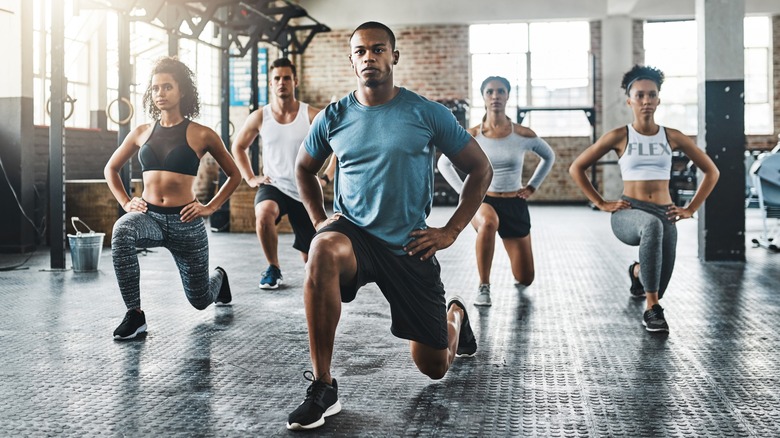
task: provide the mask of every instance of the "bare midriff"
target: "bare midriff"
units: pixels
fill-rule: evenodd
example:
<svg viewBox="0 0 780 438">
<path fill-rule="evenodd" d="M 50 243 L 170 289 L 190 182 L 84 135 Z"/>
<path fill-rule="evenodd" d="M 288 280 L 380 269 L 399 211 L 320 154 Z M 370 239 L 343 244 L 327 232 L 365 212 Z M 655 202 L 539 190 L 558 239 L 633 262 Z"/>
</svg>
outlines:
<svg viewBox="0 0 780 438">
<path fill-rule="evenodd" d="M 649 180 L 645 181 L 623 181 L 623 194 L 629 197 L 640 201 L 652 203 L 660 205 L 667 205 L 673 203 L 669 191 L 669 180 Z"/>
<path fill-rule="evenodd" d="M 495 192 L 487 191 L 486 195 L 491 197 L 506 198 L 510 198 L 517 197 L 517 191 L 507 192 Z"/>
<path fill-rule="evenodd" d="M 196 177 L 194 176 L 165 171 L 147 171 L 143 173 L 143 179 L 144 187 L 142 197 L 147 203 L 162 207 L 174 207 L 187 205 L 196 199 L 194 189 Z"/>
</svg>

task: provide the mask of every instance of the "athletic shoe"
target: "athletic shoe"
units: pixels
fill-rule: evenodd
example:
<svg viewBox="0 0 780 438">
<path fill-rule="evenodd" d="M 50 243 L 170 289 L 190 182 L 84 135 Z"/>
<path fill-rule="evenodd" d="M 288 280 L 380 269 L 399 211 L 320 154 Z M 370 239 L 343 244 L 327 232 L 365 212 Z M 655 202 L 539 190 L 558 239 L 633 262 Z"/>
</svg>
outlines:
<svg viewBox="0 0 780 438">
<path fill-rule="evenodd" d="M 277 266 L 273 265 L 269 265 L 267 269 L 264 272 L 259 285 L 260 289 L 275 289 L 279 287 L 283 282 L 283 277 L 281 271 Z"/>
<path fill-rule="evenodd" d="M 492 305 L 490 294 L 490 284 L 480 284 L 477 297 L 474 303 L 475 306 L 483 306 L 488 307 Z"/>
<path fill-rule="evenodd" d="M 308 388 L 304 401 L 288 416 L 287 429 L 294 430 L 302 430 L 313 429 L 322 426 L 325 422 L 325 418 L 336 414 L 341 411 L 341 405 L 338 399 L 338 392 L 336 379 L 332 380 L 331 385 L 316 379 L 311 371 L 305 371 L 304 378 L 312 383 Z"/>
<path fill-rule="evenodd" d="M 129 309 L 126 314 L 121 324 L 117 327 L 113 333 L 114 339 L 121 340 L 132 339 L 142 333 L 146 332 L 147 325 L 145 319 L 145 314 L 134 309 Z"/>
<path fill-rule="evenodd" d="M 634 275 L 634 267 L 640 263 L 634 262 L 629 266 L 628 271 L 629 276 L 631 281 L 630 292 L 631 296 L 635 298 L 645 298 L 645 292 L 644 287 L 638 277 Z"/>
<path fill-rule="evenodd" d="M 457 357 L 471 357 L 476 354 L 477 344 L 474 334 L 471 328 L 466 308 L 459 297 L 452 297 L 447 306 L 447 311 L 454 304 L 461 308 L 464 311 L 459 334 L 458 348 L 456 354 Z"/>
<path fill-rule="evenodd" d="M 643 324 L 648 332 L 669 332 L 669 327 L 664 316 L 664 309 L 658 304 L 654 304 L 651 309 L 645 311 L 643 315 Z"/>
<path fill-rule="evenodd" d="M 222 282 L 220 288 L 217 298 L 215 302 L 216 306 L 224 306 L 228 305 L 232 300 L 232 296 L 229 284 L 228 277 L 225 270 L 220 267 L 216 267 L 216 269 L 222 272 L 223 276 Z"/>
</svg>

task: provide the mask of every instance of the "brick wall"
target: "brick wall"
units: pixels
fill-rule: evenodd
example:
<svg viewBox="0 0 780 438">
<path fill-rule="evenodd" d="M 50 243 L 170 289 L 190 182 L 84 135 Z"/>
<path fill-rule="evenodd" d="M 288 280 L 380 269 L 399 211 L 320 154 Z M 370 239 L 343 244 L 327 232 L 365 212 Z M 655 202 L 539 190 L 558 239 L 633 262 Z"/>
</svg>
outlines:
<svg viewBox="0 0 780 438">
<path fill-rule="evenodd" d="M 398 27 L 393 30 L 396 35 L 396 47 L 400 54 L 399 64 L 395 66 L 394 75 L 395 84 L 407 88 L 432 100 L 445 99 L 468 99 L 469 86 L 468 25 L 438 25 L 426 26 Z M 320 107 L 327 105 L 334 98 L 339 99 L 356 88 L 356 78 L 350 66 L 348 39 L 353 29 L 343 29 L 317 35 L 299 62 L 300 76 L 299 97 L 304 101 Z"/>
<path fill-rule="evenodd" d="M 103 169 L 116 148 L 117 142 L 117 132 L 93 129 L 65 128 L 65 180 L 104 180 Z M 35 150 L 34 181 L 36 192 L 36 223 L 40 221 L 48 208 L 49 126 L 35 126 L 34 130 L 35 134 L 34 146 Z M 201 202 L 207 202 L 213 195 L 215 191 L 214 182 L 217 178 L 217 166 L 215 160 L 209 155 L 205 155 L 201 162 L 196 183 L 196 195 Z M 141 178 L 141 171 L 136 154 L 132 160 L 132 178 L 137 179 Z"/>
<path fill-rule="evenodd" d="M 555 152 L 556 156 L 555 164 L 540 188 L 528 202 L 560 202 L 587 201 L 587 199 L 571 178 L 568 172 L 568 168 L 577 156 L 590 145 L 590 139 L 586 137 L 544 137 Z M 538 157 L 533 154 L 526 154 L 523 171 L 523 183 L 528 182 L 539 161 Z M 601 179 L 599 171 L 597 178 Z"/>
</svg>

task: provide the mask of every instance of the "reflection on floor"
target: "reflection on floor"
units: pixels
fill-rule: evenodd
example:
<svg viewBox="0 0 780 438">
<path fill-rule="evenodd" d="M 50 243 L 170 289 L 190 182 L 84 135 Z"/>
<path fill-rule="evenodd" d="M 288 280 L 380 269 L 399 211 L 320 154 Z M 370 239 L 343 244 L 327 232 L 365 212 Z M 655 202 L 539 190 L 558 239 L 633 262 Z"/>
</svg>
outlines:
<svg viewBox="0 0 780 438">
<path fill-rule="evenodd" d="M 389 334 L 389 307 L 374 284 L 363 288 L 354 302 L 344 306 L 337 336 L 333 373 L 339 380 L 343 412 L 328 419 L 320 436 L 777 436 L 780 411 L 780 255 L 747 246 L 747 263 L 703 263 L 698 260 L 696 220 L 680 222 L 677 267 L 663 304 L 671 329 L 670 336 L 649 335 L 640 324 L 644 302 L 630 299 L 626 269 L 638 250 L 625 246 L 610 234 L 608 215 L 582 207 L 531 206 L 537 281 L 525 291 L 514 287 L 505 251 L 498 244 L 492 277 L 493 307 L 485 309 L 471 306 L 478 284 L 473 252 L 475 232 L 468 228 L 453 247 L 439 253 L 446 288 L 466 298 L 480 348 L 475 358 L 457 359 L 445 379 L 434 382 L 418 372 L 410 359 L 407 343 Z M 287 436 L 286 415 L 302 401 L 307 383 L 301 374 L 310 367 L 302 297 L 303 263 L 291 247 L 291 235 L 279 239 L 286 287 L 269 291 L 256 288 L 265 266 L 254 234 L 211 234 L 211 263 L 226 268 L 233 288 L 234 306 L 197 311 L 186 303 L 172 259 L 165 249 L 141 256 L 143 305 L 149 327 L 148 337 L 134 342 L 115 343 L 110 335 L 125 313 L 107 250 L 103 253 L 99 273 L 50 272 L 48 249 L 42 249 L 20 270 L 0 272 L 0 342 L 4 351 L 0 358 L 0 429 L 5 436 L 91 435 L 148 436 Z M 748 210 L 747 241 L 760 231 L 759 216 Z M 435 207 L 430 224 L 442 225 L 453 209 Z M 12 264 L 19 256 L 1 255 L 0 265 Z"/>
</svg>

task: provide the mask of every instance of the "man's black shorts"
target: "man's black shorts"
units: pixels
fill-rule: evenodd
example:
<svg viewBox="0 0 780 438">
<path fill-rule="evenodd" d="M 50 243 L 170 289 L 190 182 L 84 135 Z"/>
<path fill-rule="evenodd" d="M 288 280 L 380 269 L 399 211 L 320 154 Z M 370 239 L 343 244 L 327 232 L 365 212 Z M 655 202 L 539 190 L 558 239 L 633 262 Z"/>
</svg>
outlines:
<svg viewBox="0 0 780 438">
<path fill-rule="evenodd" d="M 341 297 L 343 302 L 350 302 L 355 298 L 359 288 L 368 283 L 376 283 L 390 304 L 392 321 L 391 332 L 400 338 L 416 341 L 436 349 L 444 349 L 448 347 L 448 334 L 446 314 L 445 291 L 440 277 L 441 269 L 435 257 L 422 262 L 418 256 L 396 255 L 387 248 L 386 244 L 343 217 L 321 229 L 317 233 L 335 232 L 343 234 L 350 239 L 357 262 L 357 273 L 355 285 L 341 285 Z"/>
<path fill-rule="evenodd" d="M 274 222 L 278 224 L 286 213 L 287 215 L 295 236 L 293 247 L 301 252 L 308 253 L 315 231 L 310 218 L 303 204 L 280 191 L 279 189 L 271 185 L 263 184 L 259 186 L 255 197 L 254 204 L 256 206 L 261 202 L 267 200 L 275 201 L 279 208 L 279 214 Z"/>
<path fill-rule="evenodd" d="M 483 202 L 492 206 L 496 212 L 499 220 L 498 233 L 501 238 L 517 238 L 529 236 L 531 227 L 530 216 L 526 199 L 514 197 L 508 198 L 485 196 Z"/>
</svg>

